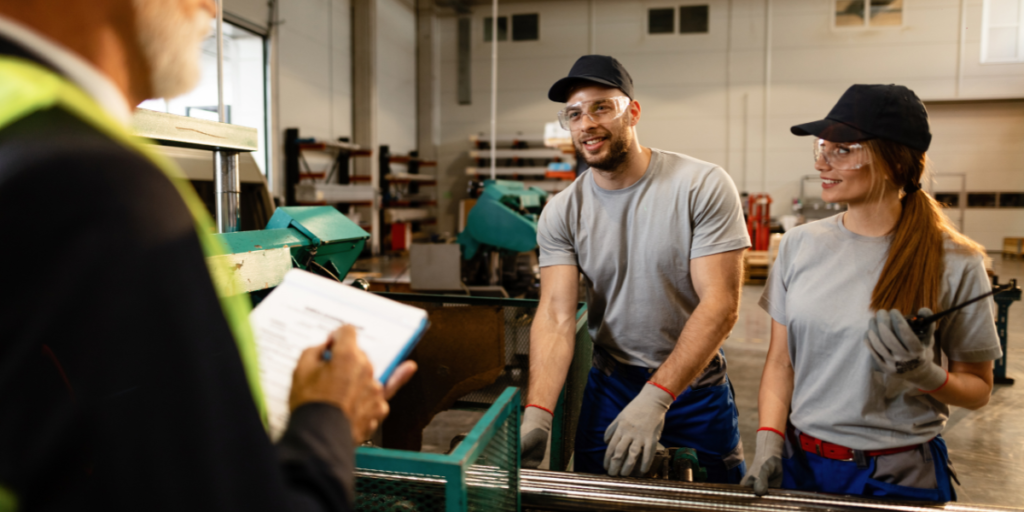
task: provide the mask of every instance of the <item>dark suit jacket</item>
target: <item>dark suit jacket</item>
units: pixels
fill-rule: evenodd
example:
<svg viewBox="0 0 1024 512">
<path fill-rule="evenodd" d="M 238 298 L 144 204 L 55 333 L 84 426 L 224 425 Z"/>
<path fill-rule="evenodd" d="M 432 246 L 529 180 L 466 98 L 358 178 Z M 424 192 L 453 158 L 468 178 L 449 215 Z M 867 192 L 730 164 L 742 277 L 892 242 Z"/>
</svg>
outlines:
<svg viewBox="0 0 1024 512">
<path fill-rule="evenodd" d="M 207 271 L 191 215 L 170 181 L 148 160 L 114 142 L 65 110 L 43 110 L 0 130 L 0 348 L 0 485 L 16 493 L 20 510 L 191 511 L 348 510 L 354 497 L 352 472 L 354 455 L 348 421 L 338 407 L 309 403 L 294 411 L 289 429 L 276 447 L 270 442 L 258 416 L 237 349 Z M 0 54 L 24 57 L 51 67 L 29 50 L 0 38 Z"/>
</svg>

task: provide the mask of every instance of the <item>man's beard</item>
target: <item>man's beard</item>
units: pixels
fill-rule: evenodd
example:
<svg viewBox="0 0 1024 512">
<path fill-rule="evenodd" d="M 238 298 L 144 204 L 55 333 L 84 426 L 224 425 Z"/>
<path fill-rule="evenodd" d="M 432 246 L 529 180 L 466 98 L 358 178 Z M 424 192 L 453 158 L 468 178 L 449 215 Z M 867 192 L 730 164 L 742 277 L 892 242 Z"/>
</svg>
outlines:
<svg viewBox="0 0 1024 512">
<path fill-rule="evenodd" d="M 588 165 L 590 167 L 609 172 L 618 170 L 625 162 L 629 155 L 630 141 L 627 135 L 628 131 L 624 122 L 618 135 L 610 134 L 607 140 L 608 146 L 604 156 L 596 155 L 591 156 L 587 154 L 582 144 L 575 140 L 574 143 L 577 155 L 581 156 Z"/>
<path fill-rule="evenodd" d="M 199 62 L 202 41 L 209 32 L 210 18 L 206 11 L 200 9 L 194 18 L 186 18 L 172 0 L 133 0 L 135 11 L 138 42 L 150 71 L 150 95 L 154 98 L 172 98 L 188 92 L 196 86 L 200 78 L 200 67 Z"/>
</svg>

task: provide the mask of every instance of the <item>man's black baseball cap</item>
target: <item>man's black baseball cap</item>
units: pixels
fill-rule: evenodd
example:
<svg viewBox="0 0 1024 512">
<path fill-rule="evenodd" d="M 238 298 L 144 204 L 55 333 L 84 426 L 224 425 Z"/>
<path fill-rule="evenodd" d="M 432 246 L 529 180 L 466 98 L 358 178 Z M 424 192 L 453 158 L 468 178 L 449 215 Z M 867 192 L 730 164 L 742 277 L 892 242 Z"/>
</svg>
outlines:
<svg viewBox="0 0 1024 512">
<path fill-rule="evenodd" d="M 633 99 L 633 83 L 629 74 L 619 61 L 610 56 L 596 55 L 586 55 L 579 58 L 572 67 L 568 76 L 559 80 L 550 88 L 548 96 L 551 101 L 563 103 L 568 100 L 569 92 L 574 85 L 581 81 L 588 81 L 607 86 L 619 88 L 631 99 Z"/>
<path fill-rule="evenodd" d="M 824 119 L 791 127 L 791 132 L 798 136 L 813 135 L 831 142 L 853 142 L 876 138 L 890 140 L 921 151 L 927 151 L 932 137 L 929 127 L 927 112 L 923 103 L 912 90 L 900 85 L 871 85 L 855 84 L 848 89 Z"/>
</svg>

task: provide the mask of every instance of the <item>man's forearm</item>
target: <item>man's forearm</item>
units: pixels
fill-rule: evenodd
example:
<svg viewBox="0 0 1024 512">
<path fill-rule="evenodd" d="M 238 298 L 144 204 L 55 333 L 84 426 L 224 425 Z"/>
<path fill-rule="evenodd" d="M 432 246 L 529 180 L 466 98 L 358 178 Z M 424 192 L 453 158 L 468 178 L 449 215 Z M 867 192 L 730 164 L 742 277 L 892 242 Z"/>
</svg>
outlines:
<svg viewBox="0 0 1024 512">
<path fill-rule="evenodd" d="M 543 314 L 539 310 L 531 329 L 530 360 L 530 377 L 528 402 L 553 411 L 557 403 L 559 394 L 563 386 L 573 357 L 575 345 L 575 318 L 559 319 Z"/>
<path fill-rule="evenodd" d="M 710 362 L 735 324 L 738 314 L 738 305 L 732 301 L 716 303 L 709 301 L 702 301 L 695 309 L 680 335 L 675 347 L 666 360 L 650 380 L 666 388 L 676 395 L 681 394 Z"/>
</svg>

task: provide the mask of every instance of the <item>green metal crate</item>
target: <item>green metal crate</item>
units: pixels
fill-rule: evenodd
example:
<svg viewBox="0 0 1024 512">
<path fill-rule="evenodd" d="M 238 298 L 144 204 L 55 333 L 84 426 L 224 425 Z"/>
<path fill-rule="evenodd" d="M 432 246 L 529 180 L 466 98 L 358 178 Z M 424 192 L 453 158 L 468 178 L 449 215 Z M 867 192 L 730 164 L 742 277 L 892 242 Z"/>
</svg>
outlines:
<svg viewBox="0 0 1024 512">
<path fill-rule="evenodd" d="M 520 511 L 519 482 L 520 457 L 519 453 L 520 395 L 517 388 L 507 388 L 494 402 L 472 430 L 453 452 L 445 455 L 378 448 L 361 447 L 357 451 L 357 510 L 377 512 L 405 511 L 428 512 L 516 512 Z"/>
<path fill-rule="evenodd" d="M 480 306 L 502 306 L 505 319 L 505 342 L 506 354 L 505 369 L 492 385 L 464 396 L 455 404 L 455 408 L 484 408 L 490 405 L 509 387 L 518 387 L 521 391 L 521 406 L 525 406 L 528 395 L 530 330 L 539 300 L 492 298 L 462 296 L 380 293 L 379 295 L 404 303 L 440 303 L 443 307 Z M 574 356 L 556 408 L 552 428 L 550 470 L 566 470 L 573 453 L 575 436 L 582 399 L 592 361 L 592 344 L 587 327 L 587 306 L 582 302 L 578 305 Z"/>
</svg>

